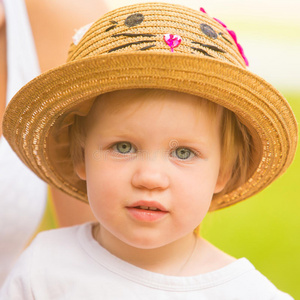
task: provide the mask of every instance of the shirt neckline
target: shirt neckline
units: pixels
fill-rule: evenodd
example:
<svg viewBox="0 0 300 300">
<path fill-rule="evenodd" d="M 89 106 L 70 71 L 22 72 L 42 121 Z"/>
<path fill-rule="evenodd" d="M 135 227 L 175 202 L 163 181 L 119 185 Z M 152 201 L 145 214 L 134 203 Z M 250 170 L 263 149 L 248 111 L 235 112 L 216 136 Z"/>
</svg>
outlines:
<svg viewBox="0 0 300 300">
<path fill-rule="evenodd" d="M 78 235 L 77 236 L 81 246 L 86 253 L 98 264 L 110 271 L 129 280 L 137 283 L 146 286 L 162 290 L 175 291 L 186 291 L 199 290 L 214 287 L 225 283 L 246 273 L 255 269 L 253 265 L 245 258 L 241 258 L 217 270 L 193 276 L 184 277 L 174 276 L 170 276 L 157 273 L 142 269 L 124 261 L 113 255 L 99 244 L 92 236 L 92 223 L 88 223 L 79 227 Z"/>
</svg>

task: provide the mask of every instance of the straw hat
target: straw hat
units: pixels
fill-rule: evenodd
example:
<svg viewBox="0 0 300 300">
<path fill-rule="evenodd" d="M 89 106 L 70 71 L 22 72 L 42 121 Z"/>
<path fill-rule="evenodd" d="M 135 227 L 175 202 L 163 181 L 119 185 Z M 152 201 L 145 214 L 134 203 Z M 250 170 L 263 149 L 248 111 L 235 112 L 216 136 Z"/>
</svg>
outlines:
<svg viewBox="0 0 300 300">
<path fill-rule="evenodd" d="M 265 81 L 246 69 L 246 60 L 233 32 L 227 29 L 224 24 L 206 14 L 204 10 L 196 11 L 183 6 L 160 3 L 149 3 L 123 7 L 107 13 L 97 21 L 78 32 L 70 49 L 67 63 L 40 75 L 21 89 L 11 101 L 4 116 L 3 131 L 4 135 L 13 149 L 25 164 L 41 178 L 50 184 L 87 203 L 86 184 L 74 172 L 70 156 L 68 130 L 74 119 L 75 114 L 86 114 L 97 95 L 116 90 L 136 88 L 155 88 L 173 90 L 197 95 L 219 104 L 233 111 L 247 127 L 252 137 L 254 150 L 252 154 L 249 179 L 243 185 L 223 196 L 214 198 L 210 209 L 215 210 L 232 204 L 249 197 L 262 190 L 287 169 L 294 157 L 297 141 L 297 124 L 290 106 L 281 94 Z"/>
</svg>

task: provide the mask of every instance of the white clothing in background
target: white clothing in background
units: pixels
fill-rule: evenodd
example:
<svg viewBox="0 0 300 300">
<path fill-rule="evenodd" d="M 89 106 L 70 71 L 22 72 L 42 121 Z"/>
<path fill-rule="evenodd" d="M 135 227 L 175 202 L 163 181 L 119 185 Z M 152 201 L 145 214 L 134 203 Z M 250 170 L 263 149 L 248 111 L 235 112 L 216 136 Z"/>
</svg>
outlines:
<svg viewBox="0 0 300 300">
<path fill-rule="evenodd" d="M 0 286 L 21 252 L 37 228 L 44 211 L 47 195 L 47 185 L 26 167 L 11 149 L 3 136 L 0 139 Z M 40 73 L 35 47 L 24 1 L 22 0 L 3 0 L 6 23 L 7 51 L 7 90 L 6 105 L 21 87 Z"/>
<path fill-rule="evenodd" d="M 293 300 L 289 295 L 280 291 L 246 259 L 242 258 L 216 271 L 189 277 L 182 277 L 168 276 L 144 270 L 128 263 L 112 255 L 95 241 L 92 235 L 92 223 L 66 228 L 53 230 L 40 233 L 28 249 L 24 252 L 15 268 L 8 278 L 3 288 L 0 292 L 0 300 L 10 299 L 19 300 L 53 300 L 58 299 L 87 300 L 106 299 L 120 300 L 131 299 L 156 300 L 163 299 L 178 300 L 201 299 L 206 300 L 210 299 L 215 300 Z"/>
</svg>

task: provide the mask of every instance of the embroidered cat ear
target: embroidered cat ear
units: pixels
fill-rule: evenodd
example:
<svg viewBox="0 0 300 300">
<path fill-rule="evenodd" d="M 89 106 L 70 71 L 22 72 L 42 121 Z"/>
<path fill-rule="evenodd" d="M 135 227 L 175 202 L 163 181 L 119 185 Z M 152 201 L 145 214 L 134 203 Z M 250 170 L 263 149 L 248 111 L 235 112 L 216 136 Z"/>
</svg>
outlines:
<svg viewBox="0 0 300 300">
<path fill-rule="evenodd" d="M 93 23 L 89 23 L 91 24 L 88 24 L 84 26 L 77 30 L 75 34 L 72 38 L 73 39 L 73 43 L 74 45 L 78 45 L 80 41 L 86 32 L 89 30 Z"/>
</svg>

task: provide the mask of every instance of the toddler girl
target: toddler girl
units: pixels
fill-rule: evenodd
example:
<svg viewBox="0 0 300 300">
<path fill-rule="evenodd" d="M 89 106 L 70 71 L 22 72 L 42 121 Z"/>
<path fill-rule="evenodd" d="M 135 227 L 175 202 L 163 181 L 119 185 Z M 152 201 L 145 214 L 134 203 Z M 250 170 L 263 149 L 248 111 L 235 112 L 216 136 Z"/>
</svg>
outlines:
<svg viewBox="0 0 300 300">
<path fill-rule="evenodd" d="M 289 166 L 295 154 L 297 139 L 297 124 L 290 107 L 284 98 L 270 85 L 246 69 L 248 62 L 234 33 L 219 21 L 208 16 L 204 10 L 196 11 L 182 6 L 159 3 L 147 3 L 120 8 L 105 15 L 96 22 L 85 27 L 74 37 L 66 64 L 41 75 L 22 88 L 11 102 L 5 114 L 3 128 L 6 139 L 25 164 L 44 180 L 82 201 L 88 202 L 98 222 L 41 233 L 24 253 L 3 287 L 0 299 L 265 299 L 293 299 L 288 295 L 280 291 L 245 258 L 236 259 L 224 253 L 194 233 L 208 211 L 223 208 L 250 197 L 265 188 Z"/>
</svg>

